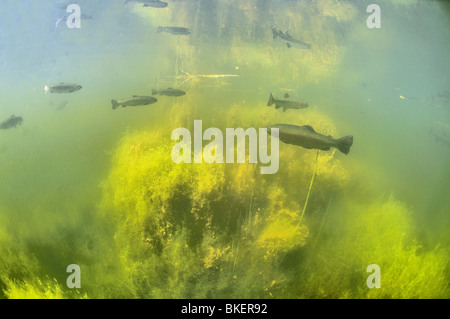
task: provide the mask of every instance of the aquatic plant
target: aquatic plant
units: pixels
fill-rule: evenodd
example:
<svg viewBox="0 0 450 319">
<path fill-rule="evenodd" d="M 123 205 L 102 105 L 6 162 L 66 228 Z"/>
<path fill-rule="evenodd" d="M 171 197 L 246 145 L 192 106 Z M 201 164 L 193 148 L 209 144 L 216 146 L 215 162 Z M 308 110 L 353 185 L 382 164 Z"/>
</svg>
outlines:
<svg viewBox="0 0 450 319">
<path fill-rule="evenodd" d="M 306 245 L 309 232 L 307 223 L 301 221 L 301 214 L 314 164 L 309 162 L 310 154 L 297 148 L 284 148 L 281 176 L 264 176 L 259 173 L 258 164 L 175 164 L 170 157 L 171 149 L 175 143 L 162 136 L 170 134 L 170 128 L 160 128 L 150 131 L 137 131 L 124 136 L 115 152 L 111 172 L 102 187 L 104 195 L 100 209 L 104 217 L 110 220 L 115 230 L 114 239 L 122 270 L 130 285 L 130 291 L 137 297 L 271 297 L 280 296 L 288 281 L 280 266 L 286 256 Z M 243 109 L 231 108 L 226 114 L 235 113 L 238 126 L 248 127 L 256 123 L 255 117 Z M 337 162 L 328 159 L 320 162 L 323 167 L 318 173 L 325 188 L 324 179 L 336 180 L 333 176 Z M 185 114 L 186 103 L 176 103 L 177 114 Z M 179 115 L 174 125 L 189 126 Z M 285 184 L 286 173 L 293 182 Z M 259 112 L 266 115 L 268 108 L 263 108 Z M 345 175 L 336 174 L 338 179 Z"/>
<path fill-rule="evenodd" d="M 7 279 L 5 283 L 8 288 L 4 292 L 6 298 L 13 299 L 62 299 L 66 298 L 63 290 L 56 280 L 53 281 L 47 280 L 43 282 L 41 279 L 37 279 L 33 282 L 23 282 L 21 283 L 12 281 Z"/>
<path fill-rule="evenodd" d="M 347 202 L 338 210 L 346 216 L 334 220 L 333 226 L 340 229 L 340 233 L 332 232 L 332 236 L 320 241 L 319 249 L 310 253 L 310 260 L 311 264 L 301 278 L 295 280 L 299 297 L 341 298 L 446 298 L 450 297 L 447 251 L 438 245 L 430 249 L 424 249 L 420 243 L 415 237 L 415 227 L 411 219 L 411 213 L 404 204 L 392 196 L 385 200 L 380 199 L 369 205 L 352 201 Z M 366 280 L 370 273 L 366 273 L 366 267 L 371 264 L 376 264 L 380 266 L 381 272 L 381 288 L 369 289 L 366 284 Z"/>
</svg>

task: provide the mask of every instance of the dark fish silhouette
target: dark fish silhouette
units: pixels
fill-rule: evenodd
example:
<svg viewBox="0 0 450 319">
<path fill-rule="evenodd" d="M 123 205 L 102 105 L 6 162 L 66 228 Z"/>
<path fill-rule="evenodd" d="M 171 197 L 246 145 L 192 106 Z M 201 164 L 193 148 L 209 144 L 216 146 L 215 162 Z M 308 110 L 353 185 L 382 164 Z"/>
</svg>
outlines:
<svg viewBox="0 0 450 319">
<path fill-rule="evenodd" d="M 5 122 L 0 123 L 0 129 L 4 129 L 4 130 L 12 128 L 14 128 L 17 126 L 22 124 L 23 120 L 23 118 L 19 116 L 12 115 L 9 119 L 4 121 Z"/>
<path fill-rule="evenodd" d="M 155 103 L 159 100 L 151 96 L 140 96 L 134 95 L 132 98 L 120 100 L 111 100 L 112 105 L 112 109 L 116 109 L 120 106 L 124 107 L 129 106 L 134 106 L 147 105 Z"/>
<path fill-rule="evenodd" d="M 176 27 L 166 26 L 164 27 L 160 26 L 157 28 L 157 32 L 159 33 L 163 32 L 170 33 L 174 35 L 189 35 L 190 33 L 189 29 L 184 27 Z"/>
<path fill-rule="evenodd" d="M 279 128 L 279 140 L 285 143 L 300 146 L 309 149 L 330 150 L 331 147 L 337 147 L 343 154 L 348 154 L 353 143 L 353 136 L 346 136 L 335 140 L 332 136 L 326 136 L 316 132 L 310 125 L 298 126 L 287 124 L 276 124 L 268 127 L 268 133 L 273 128 Z"/>
<path fill-rule="evenodd" d="M 47 86 L 44 87 L 44 93 L 49 93 L 47 92 L 54 93 L 71 93 L 79 90 L 83 87 L 81 85 L 72 83 L 66 83 L 62 82 L 56 85 L 50 86 L 45 85 Z"/>
<path fill-rule="evenodd" d="M 130 3 L 128 2 L 135 3 L 142 3 L 144 8 L 145 7 L 164 8 L 168 6 L 168 3 L 157 0 L 126 0 L 125 3 Z"/>
<path fill-rule="evenodd" d="M 287 41 L 288 41 L 287 46 L 289 49 L 292 45 L 289 43 L 294 43 L 298 45 L 299 48 L 306 49 L 311 49 L 311 45 L 301 41 L 294 38 L 289 34 L 287 30 L 283 31 L 279 30 L 274 26 L 272 26 L 273 38 L 274 39 L 278 37 Z"/>
<path fill-rule="evenodd" d="M 149 1 L 144 4 L 143 7 L 149 7 L 160 8 L 164 8 L 168 6 L 168 4 L 167 2 L 157 1 Z"/>
<path fill-rule="evenodd" d="M 158 90 L 152 89 L 152 95 L 161 94 L 159 95 L 174 96 L 181 96 L 187 94 L 183 91 L 178 89 L 168 88 L 166 89 Z"/>
<path fill-rule="evenodd" d="M 287 108 L 292 109 L 302 109 L 308 107 L 308 103 L 288 100 L 282 100 L 274 98 L 272 94 L 270 92 L 269 102 L 268 100 L 267 106 L 270 106 L 274 104 L 276 109 L 281 108 L 279 107 L 283 108 L 283 112 L 285 112 Z"/>
</svg>

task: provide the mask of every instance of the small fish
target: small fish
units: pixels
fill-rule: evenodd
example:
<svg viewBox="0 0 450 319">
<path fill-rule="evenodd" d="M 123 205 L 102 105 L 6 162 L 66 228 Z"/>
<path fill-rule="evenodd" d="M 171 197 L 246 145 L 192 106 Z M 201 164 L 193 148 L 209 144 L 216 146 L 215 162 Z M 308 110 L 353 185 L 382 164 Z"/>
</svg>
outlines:
<svg viewBox="0 0 450 319">
<path fill-rule="evenodd" d="M 270 135 L 272 128 L 279 128 L 279 140 L 285 143 L 300 146 L 309 149 L 317 149 L 327 151 L 332 147 L 335 147 L 344 154 L 348 154 L 353 143 L 353 136 L 349 135 L 335 140 L 332 136 L 326 136 L 316 132 L 310 125 L 299 126 L 287 124 L 276 124 L 268 127 L 268 131 Z"/>
<path fill-rule="evenodd" d="M 168 6 L 168 3 L 157 0 L 126 0 L 125 3 L 140 3 L 144 4 L 143 7 L 150 7 L 159 8 L 163 8 Z"/>
<path fill-rule="evenodd" d="M 283 97 L 285 98 L 289 98 L 291 96 L 286 92 Z"/>
<path fill-rule="evenodd" d="M 44 93 L 49 93 L 47 92 L 54 93 L 71 93 L 79 90 L 83 87 L 81 85 L 70 83 L 63 83 L 63 82 L 53 86 L 47 86 L 47 84 L 44 88 Z"/>
<path fill-rule="evenodd" d="M 184 27 L 178 27 L 164 26 L 166 27 L 159 26 L 157 29 L 157 33 L 166 32 L 166 33 L 170 33 L 174 35 L 189 35 L 190 33 L 189 29 Z"/>
<path fill-rule="evenodd" d="M 134 95 L 132 98 L 120 100 L 111 100 L 112 105 L 112 109 L 116 109 L 120 106 L 124 107 L 129 106 L 134 106 L 147 105 L 155 103 L 159 100 L 151 96 L 140 96 Z"/>
<path fill-rule="evenodd" d="M 181 96 L 187 94 L 183 91 L 178 89 L 168 88 L 167 89 L 159 90 L 152 89 L 152 95 L 161 94 L 159 95 L 174 96 Z"/>
<path fill-rule="evenodd" d="M 80 19 L 85 20 L 92 20 L 93 18 L 93 16 L 87 14 L 81 13 L 80 18 Z M 61 19 L 65 21 L 67 21 L 67 19 L 72 15 L 66 15 L 61 18 Z"/>
<path fill-rule="evenodd" d="M 288 108 L 293 109 L 302 109 L 308 107 L 308 103 L 288 100 L 280 100 L 273 97 L 272 93 L 270 93 L 269 102 L 268 100 L 267 106 L 272 106 L 270 105 L 275 104 L 275 109 L 282 107 L 284 113 Z"/>
<path fill-rule="evenodd" d="M 23 118 L 19 116 L 12 115 L 9 119 L 4 121 L 5 122 L 0 123 L 0 129 L 4 129 L 4 130 L 12 128 L 14 128 L 17 126 L 22 124 L 23 120 Z"/>
<path fill-rule="evenodd" d="M 144 4 L 143 7 L 149 7 L 160 8 L 164 8 L 168 6 L 168 4 L 169 3 L 160 1 L 156 0 L 158 1 L 149 1 Z"/>
<path fill-rule="evenodd" d="M 278 30 L 275 26 L 272 26 L 273 38 L 274 39 L 278 37 L 287 41 L 288 41 L 287 45 L 289 49 L 292 46 L 291 43 L 297 44 L 299 48 L 304 49 L 311 49 L 311 45 L 301 41 L 294 38 L 289 34 L 287 30 L 285 31 Z"/>
</svg>

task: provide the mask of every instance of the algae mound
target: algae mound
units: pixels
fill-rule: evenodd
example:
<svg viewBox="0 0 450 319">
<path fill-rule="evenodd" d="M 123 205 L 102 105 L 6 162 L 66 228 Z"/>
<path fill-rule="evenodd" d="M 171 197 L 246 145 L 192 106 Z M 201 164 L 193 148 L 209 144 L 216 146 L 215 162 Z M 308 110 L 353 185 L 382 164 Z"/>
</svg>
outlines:
<svg viewBox="0 0 450 319">
<path fill-rule="evenodd" d="M 416 227 L 412 221 L 411 212 L 404 204 L 391 195 L 388 199 L 379 199 L 371 203 L 360 201 L 346 201 L 340 211 L 346 217 L 333 225 L 338 228 L 340 233 L 335 233 L 322 242 L 321 249 L 313 253 L 311 257 L 311 264 L 306 273 L 297 280 L 299 297 L 330 298 L 446 298 L 450 295 L 449 278 L 448 249 L 438 246 L 425 249 L 417 238 Z M 366 267 L 371 264 L 376 264 L 380 266 L 381 272 L 381 289 L 369 289 L 366 285 L 366 279 L 371 274 L 366 272 Z"/>
<path fill-rule="evenodd" d="M 101 210 L 106 218 L 110 219 L 116 229 L 114 237 L 120 259 L 133 287 L 140 287 L 133 292 L 137 297 L 264 297 L 271 293 L 268 289 L 284 278 L 277 265 L 285 254 L 304 245 L 309 231 L 305 225 L 298 226 L 300 206 L 289 199 L 281 185 L 266 187 L 255 164 L 174 164 L 170 155 L 174 143 L 162 143 L 159 134 L 139 132 L 124 137 L 117 150 L 110 175 L 103 185 L 104 193 Z M 253 281 L 249 278 L 256 275 L 260 279 Z"/>
</svg>

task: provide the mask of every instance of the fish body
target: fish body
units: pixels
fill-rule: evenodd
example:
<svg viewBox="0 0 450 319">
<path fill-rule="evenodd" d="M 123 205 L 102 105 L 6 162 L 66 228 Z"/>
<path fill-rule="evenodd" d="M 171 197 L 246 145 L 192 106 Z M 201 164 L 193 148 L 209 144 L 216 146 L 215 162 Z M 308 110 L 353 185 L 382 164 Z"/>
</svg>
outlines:
<svg viewBox="0 0 450 319">
<path fill-rule="evenodd" d="M 134 95 L 132 98 L 120 100 L 111 100 L 112 105 L 112 109 L 116 109 L 120 106 L 124 107 L 129 106 L 136 106 L 147 105 L 152 104 L 157 102 L 157 99 L 151 96 L 140 96 Z"/>
<path fill-rule="evenodd" d="M 63 82 L 53 86 L 47 86 L 47 84 L 44 88 L 44 92 L 46 93 L 50 92 L 51 93 L 71 93 L 79 90 L 83 87 L 81 85 L 72 83 L 65 83 Z"/>
<path fill-rule="evenodd" d="M 270 93 L 269 100 L 267 104 L 267 106 L 271 106 L 271 105 L 275 104 L 275 109 L 282 108 L 284 113 L 287 109 L 302 109 L 308 107 L 308 103 L 288 100 L 283 100 L 277 99 L 273 97 L 272 93 Z"/>
<path fill-rule="evenodd" d="M 126 3 L 130 3 L 128 2 L 135 3 L 142 3 L 144 8 L 145 7 L 164 8 L 168 6 L 168 3 L 166 2 L 161 1 L 157 0 L 128 0 L 124 2 Z"/>
<path fill-rule="evenodd" d="M 157 1 L 149 1 L 144 4 L 143 7 L 149 7 L 160 8 L 164 8 L 168 6 L 168 4 L 167 2 Z"/>
<path fill-rule="evenodd" d="M 178 89 L 168 88 L 167 89 L 159 90 L 152 89 L 152 95 L 161 94 L 159 95 L 174 96 L 182 96 L 186 94 L 184 91 Z"/>
<path fill-rule="evenodd" d="M 164 32 L 169 33 L 175 35 L 188 35 L 190 34 L 190 30 L 188 28 L 182 27 L 160 26 L 157 28 L 157 32 L 159 33 Z"/>
<path fill-rule="evenodd" d="M 299 48 L 306 49 L 311 49 L 311 45 L 299 40 L 294 38 L 289 34 L 287 30 L 285 31 L 278 30 L 275 26 L 272 26 L 273 38 L 274 39 L 278 37 L 287 41 L 288 41 L 287 46 L 288 48 L 292 47 L 290 43 L 294 43 L 298 45 Z"/>
<path fill-rule="evenodd" d="M 7 129 L 14 128 L 17 126 L 22 124 L 23 120 L 23 118 L 19 116 L 12 115 L 9 119 L 4 121 L 5 122 L 0 123 L 0 129 Z"/>
<path fill-rule="evenodd" d="M 279 128 L 279 140 L 285 143 L 300 146 L 309 149 L 330 150 L 331 147 L 335 147 L 345 154 L 348 154 L 353 143 L 353 136 L 346 136 L 335 140 L 332 136 L 327 136 L 317 133 L 310 125 L 299 126 L 287 124 L 276 124 L 268 127 L 268 133 L 273 128 Z"/>
</svg>

